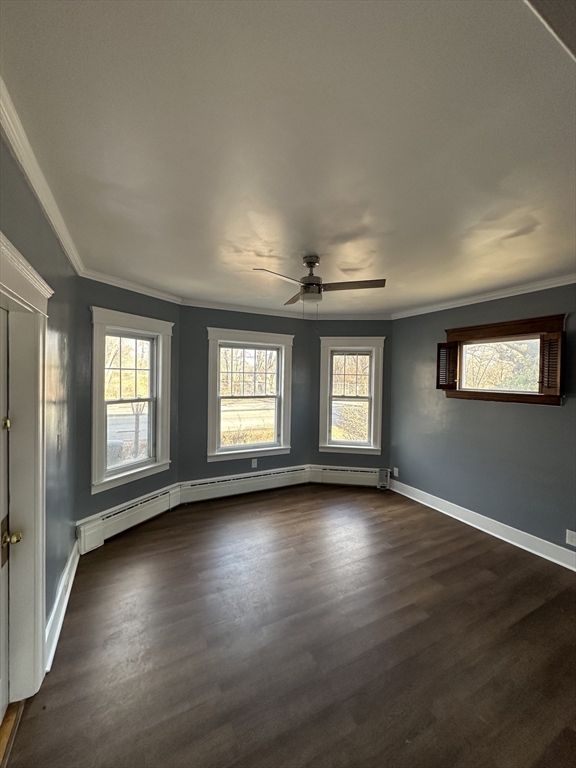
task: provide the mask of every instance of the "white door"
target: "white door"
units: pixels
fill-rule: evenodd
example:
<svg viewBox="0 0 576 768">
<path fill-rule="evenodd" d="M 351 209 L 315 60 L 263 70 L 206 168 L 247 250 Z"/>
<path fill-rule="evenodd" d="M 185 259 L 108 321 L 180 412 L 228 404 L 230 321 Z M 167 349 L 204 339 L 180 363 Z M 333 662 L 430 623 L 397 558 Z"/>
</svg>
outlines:
<svg viewBox="0 0 576 768">
<path fill-rule="evenodd" d="M 8 505 L 9 501 L 8 484 L 8 423 L 4 420 L 8 419 L 8 312 L 0 307 L 0 524 L 0 538 L 8 530 Z M 7 558 L 9 547 L 5 546 L 1 548 L 0 589 L 0 722 L 4 715 L 8 702 L 8 567 Z"/>
</svg>

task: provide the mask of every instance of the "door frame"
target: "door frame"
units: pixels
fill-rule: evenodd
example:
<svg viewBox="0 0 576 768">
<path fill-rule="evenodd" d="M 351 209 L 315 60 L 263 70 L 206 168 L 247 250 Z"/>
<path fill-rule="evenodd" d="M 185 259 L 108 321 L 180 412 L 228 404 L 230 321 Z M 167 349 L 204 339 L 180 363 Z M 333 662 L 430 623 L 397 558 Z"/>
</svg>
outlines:
<svg viewBox="0 0 576 768">
<path fill-rule="evenodd" d="M 9 348 L 10 352 L 9 395 L 11 422 L 9 460 L 10 503 L 9 510 L 11 530 L 24 533 L 22 541 L 12 549 L 9 562 L 9 702 L 18 701 L 36 694 L 45 676 L 45 637 L 46 615 L 45 584 L 45 505 L 46 491 L 45 468 L 45 346 L 48 300 L 53 293 L 51 288 L 0 231 L 0 306 L 9 311 Z"/>
</svg>

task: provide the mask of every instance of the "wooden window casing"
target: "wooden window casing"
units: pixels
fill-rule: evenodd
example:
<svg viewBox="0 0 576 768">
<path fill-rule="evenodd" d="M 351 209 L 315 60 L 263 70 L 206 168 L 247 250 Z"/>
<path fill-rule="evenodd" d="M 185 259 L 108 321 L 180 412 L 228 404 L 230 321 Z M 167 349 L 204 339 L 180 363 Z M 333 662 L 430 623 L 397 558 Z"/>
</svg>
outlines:
<svg viewBox="0 0 576 768">
<path fill-rule="evenodd" d="M 562 359 L 564 343 L 564 327 L 565 315 L 555 315 L 543 317 L 507 322 L 451 329 L 446 331 L 446 342 L 438 345 L 436 387 L 445 391 L 446 397 L 461 399 L 556 405 L 562 405 Z M 462 352 L 464 344 L 473 343 L 485 343 L 531 337 L 536 336 L 540 338 L 539 392 L 511 392 L 491 390 L 476 390 L 461 388 L 462 360 Z"/>
</svg>

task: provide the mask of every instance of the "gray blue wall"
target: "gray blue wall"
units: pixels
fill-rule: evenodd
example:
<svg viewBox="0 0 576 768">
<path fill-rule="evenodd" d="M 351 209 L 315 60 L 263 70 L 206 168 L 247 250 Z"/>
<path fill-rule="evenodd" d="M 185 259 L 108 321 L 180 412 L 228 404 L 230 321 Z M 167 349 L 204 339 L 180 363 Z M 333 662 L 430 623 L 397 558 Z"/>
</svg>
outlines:
<svg viewBox="0 0 576 768">
<path fill-rule="evenodd" d="M 398 481 L 565 547 L 566 528 L 576 529 L 575 467 L 576 461 L 576 293 L 574 285 L 395 321 L 392 369 L 392 409 L 391 464 L 400 470 Z M 561 313 L 567 313 L 566 399 L 562 407 L 525 404 L 450 399 L 435 388 L 436 344 L 445 340 L 445 329 Z"/>
<path fill-rule="evenodd" d="M 46 350 L 46 478 L 47 482 L 46 511 L 47 518 L 46 537 L 47 572 L 46 577 L 47 611 L 53 606 L 58 582 L 74 543 L 76 514 L 75 501 L 75 487 L 77 467 L 76 404 L 77 395 L 75 374 L 77 338 L 76 333 L 77 289 L 78 280 L 40 206 L 3 139 L 0 143 L 0 228 L 4 234 L 52 287 L 54 294 L 48 303 L 48 324 Z M 58 450 L 58 433 L 62 436 L 61 450 Z"/>
</svg>

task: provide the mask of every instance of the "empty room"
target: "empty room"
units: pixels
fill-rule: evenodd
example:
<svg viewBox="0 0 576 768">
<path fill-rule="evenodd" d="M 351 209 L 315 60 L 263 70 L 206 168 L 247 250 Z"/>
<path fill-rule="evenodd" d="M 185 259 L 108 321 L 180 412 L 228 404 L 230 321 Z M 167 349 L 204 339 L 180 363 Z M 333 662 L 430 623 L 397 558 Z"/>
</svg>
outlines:
<svg viewBox="0 0 576 768">
<path fill-rule="evenodd" d="M 0 768 L 572 768 L 576 759 L 576 3 L 562 0 L 0 0 Z"/>
</svg>

